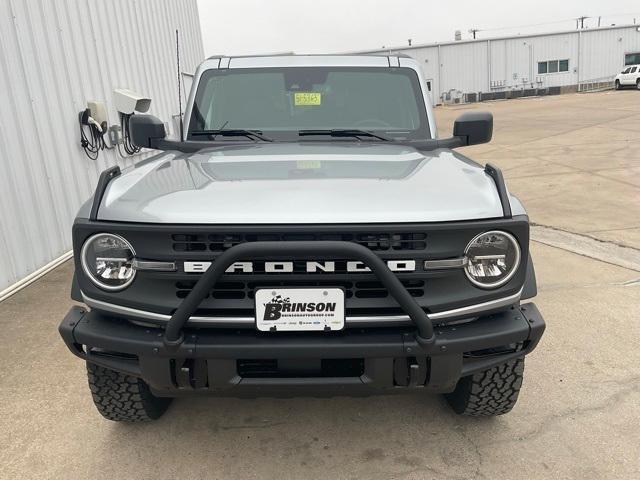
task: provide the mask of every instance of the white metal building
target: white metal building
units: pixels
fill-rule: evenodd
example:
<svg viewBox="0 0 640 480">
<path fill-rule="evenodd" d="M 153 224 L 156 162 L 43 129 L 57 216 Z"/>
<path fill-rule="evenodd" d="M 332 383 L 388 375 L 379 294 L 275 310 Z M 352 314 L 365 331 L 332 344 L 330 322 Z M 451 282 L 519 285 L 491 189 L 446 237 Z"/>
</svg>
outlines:
<svg viewBox="0 0 640 480">
<path fill-rule="evenodd" d="M 393 48 L 365 53 L 404 53 L 418 60 L 422 65 L 424 73 L 432 88 L 432 97 L 435 104 L 450 101 L 471 101 L 501 98 L 576 90 L 583 84 L 610 80 L 627 64 L 640 63 L 640 25 L 626 25 L 543 34 L 460 41 Z"/>
<path fill-rule="evenodd" d="M 192 73 L 204 57 L 196 0 L 0 0 L 0 167 L 0 299 L 47 268 L 66 258 L 71 247 L 71 224 L 80 205 L 92 195 L 100 171 L 117 163 L 123 167 L 140 159 L 140 154 L 123 160 L 114 150 L 103 150 L 95 162 L 86 157 L 80 145 L 78 114 L 91 99 L 106 103 L 110 125 L 119 122 L 113 106 L 113 88 L 129 88 L 152 98 L 150 112 L 168 122 L 178 113 L 175 29 L 180 31 L 181 70 Z"/>
</svg>

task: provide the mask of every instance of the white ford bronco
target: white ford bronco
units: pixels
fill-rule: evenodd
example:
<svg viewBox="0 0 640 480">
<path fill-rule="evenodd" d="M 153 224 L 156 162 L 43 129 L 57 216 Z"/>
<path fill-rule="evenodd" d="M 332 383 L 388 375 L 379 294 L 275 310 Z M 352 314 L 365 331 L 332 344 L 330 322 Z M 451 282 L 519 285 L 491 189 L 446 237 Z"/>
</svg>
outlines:
<svg viewBox="0 0 640 480">
<path fill-rule="evenodd" d="M 442 393 L 456 412 L 469 415 L 496 415 L 508 412 L 516 402 L 522 382 L 525 356 L 535 348 L 546 326 L 535 304 L 523 302 L 536 295 L 536 280 L 529 249 L 529 220 L 521 203 L 507 191 L 501 171 L 493 165 L 481 165 L 451 149 L 491 141 L 492 115 L 475 111 L 463 114 L 455 123 L 452 137 L 439 138 L 427 90 L 417 62 L 404 56 L 277 56 L 209 58 L 197 68 L 180 138 L 167 139 L 163 121 L 149 115 L 132 115 L 129 132 L 134 145 L 162 151 L 124 171 L 114 166 L 101 174 L 94 196 L 80 210 L 73 226 L 75 269 L 71 297 L 85 305 L 73 307 L 58 328 L 70 351 L 87 362 L 90 389 L 97 408 L 106 419 L 137 422 L 160 417 L 174 396 L 206 394 L 240 396 L 352 395 L 424 391 Z"/>
</svg>

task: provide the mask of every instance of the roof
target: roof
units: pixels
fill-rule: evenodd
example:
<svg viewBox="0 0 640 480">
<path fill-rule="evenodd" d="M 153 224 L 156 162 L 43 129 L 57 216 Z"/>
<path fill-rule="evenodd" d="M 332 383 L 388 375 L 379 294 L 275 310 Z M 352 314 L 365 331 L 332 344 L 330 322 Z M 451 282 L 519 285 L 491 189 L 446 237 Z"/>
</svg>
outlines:
<svg viewBox="0 0 640 480">
<path fill-rule="evenodd" d="M 214 55 L 207 58 L 207 60 L 225 58 L 241 59 L 248 58 L 258 58 L 281 57 L 347 57 L 370 56 L 369 54 L 353 52 L 336 53 L 302 54 L 297 54 L 294 52 L 283 52 L 281 53 L 253 54 L 249 55 Z M 408 55 L 400 53 L 398 55 L 394 54 L 394 56 L 411 58 Z M 380 53 L 380 56 L 387 56 L 387 53 Z"/>
<path fill-rule="evenodd" d="M 278 55 L 230 56 L 216 56 L 208 58 L 200 65 L 199 69 L 216 68 L 224 69 L 229 68 L 306 67 L 396 67 L 404 66 L 413 67 L 417 65 L 416 61 L 407 54 L 395 54 L 389 55 L 385 53 L 365 54 L 355 54 L 344 54 Z"/>
<path fill-rule="evenodd" d="M 357 51 L 351 53 L 359 53 L 364 54 L 386 52 L 402 50 L 409 50 L 441 46 L 483 42 L 498 40 L 521 39 L 567 34 L 586 33 L 600 31 L 622 29 L 635 28 L 640 31 L 640 25 L 636 24 L 619 25 L 591 28 L 579 30 L 567 30 L 551 32 L 526 34 L 495 37 L 490 37 L 479 39 L 470 39 L 454 41 L 440 42 L 436 42 L 420 44 L 384 47 L 386 48 Z M 399 53 L 394 53 L 394 55 L 402 55 Z"/>
</svg>

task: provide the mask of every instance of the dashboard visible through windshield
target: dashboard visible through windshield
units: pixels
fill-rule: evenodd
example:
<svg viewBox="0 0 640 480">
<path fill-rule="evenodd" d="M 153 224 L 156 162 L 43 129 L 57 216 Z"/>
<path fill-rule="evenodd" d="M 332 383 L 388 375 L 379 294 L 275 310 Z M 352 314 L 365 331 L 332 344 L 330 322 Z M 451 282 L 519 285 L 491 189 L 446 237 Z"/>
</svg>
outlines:
<svg viewBox="0 0 640 480">
<path fill-rule="evenodd" d="M 253 139 L 283 141 L 301 140 L 350 137 L 371 140 L 425 140 L 431 138 L 424 101 L 417 72 L 410 68 L 350 67 L 277 67 L 279 68 L 219 69 L 207 70 L 202 74 L 196 94 L 188 131 L 189 140 L 215 140 L 218 135 L 245 137 Z"/>
</svg>

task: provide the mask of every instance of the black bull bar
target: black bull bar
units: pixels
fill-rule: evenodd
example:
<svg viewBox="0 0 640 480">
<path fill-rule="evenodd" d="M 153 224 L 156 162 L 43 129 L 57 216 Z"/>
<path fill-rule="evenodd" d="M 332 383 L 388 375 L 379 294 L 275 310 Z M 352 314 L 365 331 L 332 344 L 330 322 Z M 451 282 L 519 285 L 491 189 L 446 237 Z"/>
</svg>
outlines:
<svg viewBox="0 0 640 480">
<path fill-rule="evenodd" d="M 269 242 L 261 241 L 243 243 L 232 247 L 218 256 L 178 307 L 166 325 L 164 343 L 169 348 L 176 348 L 184 341 L 183 327 L 228 268 L 234 263 L 241 260 L 266 260 L 297 257 L 318 259 L 337 258 L 360 261 L 370 269 L 416 326 L 416 341 L 423 346 L 434 343 L 435 337 L 432 323 L 426 312 L 419 305 L 381 258 L 367 248 L 359 244 L 346 241 L 297 241 Z"/>
</svg>

